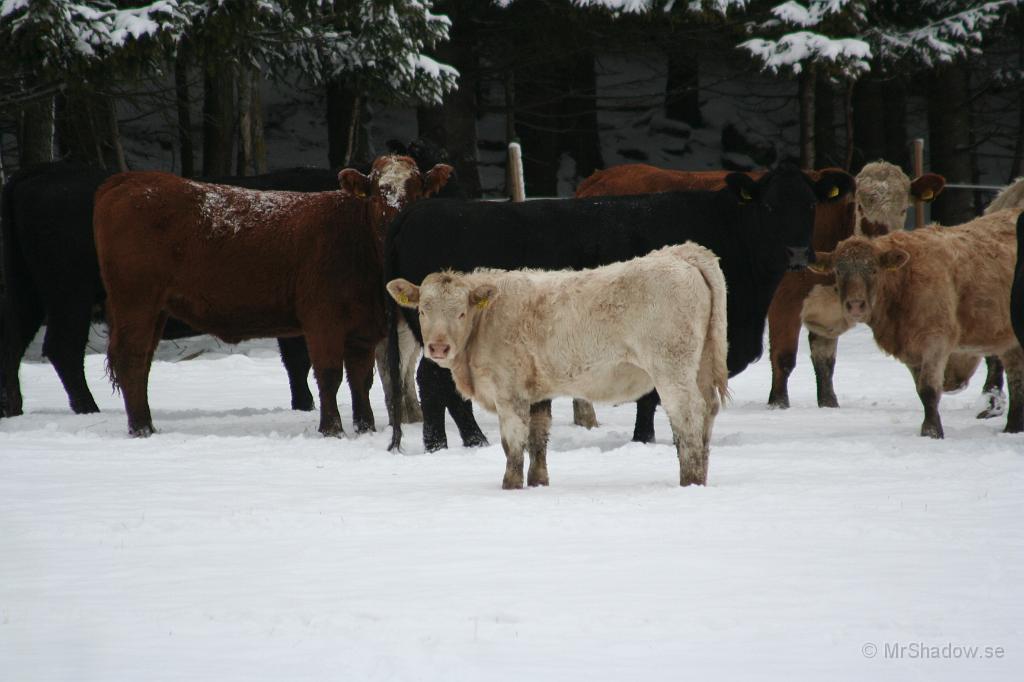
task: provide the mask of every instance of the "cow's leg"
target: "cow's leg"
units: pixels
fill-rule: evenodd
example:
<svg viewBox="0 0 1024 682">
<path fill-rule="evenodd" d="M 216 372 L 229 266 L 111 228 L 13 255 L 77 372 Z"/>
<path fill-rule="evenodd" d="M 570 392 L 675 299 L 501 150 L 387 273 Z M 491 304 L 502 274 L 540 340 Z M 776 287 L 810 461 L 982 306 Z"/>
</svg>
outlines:
<svg viewBox="0 0 1024 682">
<path fill-rule="evenodd" d="M 109 371 L 115 384 L 122 392 L 128 420 L 129 433 L 134 437 L 147 437 L 155 432 L 148 400 L 148 380 L 152 359 L 167 317 L 156 300 L 151 306 L 126 305 L 119 302 L 114 295 L 108 299 L 107 308 L 110 331 L 108 350 Z"/>
<path fill-rule="evenodd" d="M 527 476 L 527 483 L 531 488 L 540 485 L 545 486 L 549 485 L 549 480 L 546 459 L 547 446 L 551 422 L 551 401 L 547 400 L 530 405 L 530 427 L 528 439 L 528 444 L 530 456 L 530 463 Z"/>
<path fill-rule="evenodd" d="M 423 418 L 423 438 L 425 451 L 432 452 L 448 447 L 445 428 L 445 415 L 447 392 L 446 382 L 452 382 L 450 372 L 424 357 L 419 363 L 416 377 L 420 395 Z"/>
<path fill-rule="evenodd" d="M 1005 367 L 1006 376 L 1008 385 L 1009 401 L 1007 408 L 1007 421 L 1004 431 L 1008 433 L 1018 433 L 1024 430 L 1024 349 L 1016 345 L 1013 349 L 1003 354 L 1000 359 Z"/>
<path fill-rule="evenodd" d="M 69 399 L 70 408 L 77 414 L 95 413 L 100 411 L 87 385 L 84 370 L 84 359 L 91 321 L 91 303 L 88 299 L 77 301 L 73 298 L 55 306 L 50 310 L 43 348 L 44 355 L 49 358 L 62 382 Z"/>
<path fill-rule="evenodd" d="M 573 424 L 584 427 L 588 430 L 599 426 L 593 405 L 588 401 L 580 399 L 573 399 Z"/>
<path fill-rule="evenodd" d="M 768 309 L 769 349 L 772 372 L 772 384 L 768 401 L 769 407 L 786 409 L 790 407 L 788 392 L 788 379 L 795 367 L 801 326 L 800 317 L 801 306 L 799 301 L 785 295 L 785 291 L 777 291 Z"/>
<path fill-rule="evenodd" d="M 475 418 L 471 401 L 463 398 L 459 395 L 449 372 L 446 369 L 451 387 L 448 396 L 447 407 L 459 431 L 464 447 L 478 447 L 488 445 L 488 440 L 480 428 Z"/>
<path fill-rule="evenodd" d="M 320 404 L 320 417 L 319 432 L 325 436 L 340 436 L 344 433 L 337 403 L 337 392 L 342 382 L 346 335 L 344 330 L 328 329 L 318 329 L 314 331 L 304 330 L 308 350 L 318 388 Z"/>
<path fill-rule="evenodd" d="M 403 422 L 409 424 L 423 421 L 423 416 L 416 389 L 416 367 L 421 348 L 412 331 L 403 318 L 399 316 L 398 334 L 403 392 L 403 407 L 402 412 Z"/>
<path fill-rule="evenodd" d="M 928 353 L 920 366 L 910 368 L 924 411 L 924 419 L 921 426 L 920 435 L 938 439 L 944 438 L 944 434 L 938 409 L 942 393 L 946 359 L 945 353 L 932 352 Z"/>
<path fill-rule="evenodd" d="M 697 388 L 696 376 L 697 368 L 693 367 L 680 375 L 679 368 L 676 366 L 674 374 L 652 374 L 652 376 L 672 376 L 671 380 L 659 384 L 657 388 L 672 429 L 680 467 L 680 486 L 706 485 L 709 457 L 709 451 L 707 445 L 709 441 L 707 406 L 703 395 Z"/>
<path fill-rule="evenodd" d="M 10 292 L 4 304 L 2 325 L 3 331 L 1 354 L 2 360 L 3 401 L 4 405 L 1 416 L 10 417 L 21 415 L 23 411 L 23 399 L 20 387 L 19 371 L 22 358 L 28 346 L 38 332 L 45 315 L 45 309 L 35 296 L 23 296 L 31 300 L 12 300 Z"/>
<path fill-rule="evenodd" d="M 655 441 L 654 418 L 656 408 L 660 401 L 657 391 L 652 391 L 636 401 L 637 408 L 634 431 L 632 440 L 636 442 L 649 443 Z"/>
<path fill-rule="evenodd" d="M 819 335 L 813 332 L 808 332 L 808 339 L 813 368 L 815 373 L 817 396 L 817 401 L 819 408 L 838 408 L 839 406 L 834 390 L 833 381 L 837 347 L 837 338 Z"/>
<path fill-rule="evenodd" d="M 1005 396 L 1003 392 L 1004 380 L 1004 367 L 999 357 L 995 356 L 986 356 L 987 373 L 982 393 L 986 403 L 984 409 L 977 415 L 978 419 L 994 418 L 1002 415 L 1007 408 Z"/>
<path fill-rule="evenodd" d="M 373 432 L 375 428 L 375 423 L 369 396 L 370 389 L 372 385 L 374 362 L 374 352 L 372 348 L 366 349 L 350 344 L 347 350 L 345 360 L 345 369 L 348 375 L 348 381 L 352 398 L 354 428 L 357 433 Z"/>
<path fill-rule="evenodd" d="M 530 432 L 530 405 L 524 401 L 504 402 L 498 401 L 496 405 L 503 449 L 506 455 L 506 469 L 502 485 L 502 489 L 522 489 L 523 483 L 524 450 L 528 444 Z"/>
<path fill-rule="evenodd" d="M 291 395 L 291 410 L 312 411 L 314 407 L 314 399 L 308 384 L 308 377 L 311 365 L 309 355 L 304 337 L 299 336 L 295 337 L 283 337 L 277 339 L 282 362 L 287 372 Z"/>
</svg>

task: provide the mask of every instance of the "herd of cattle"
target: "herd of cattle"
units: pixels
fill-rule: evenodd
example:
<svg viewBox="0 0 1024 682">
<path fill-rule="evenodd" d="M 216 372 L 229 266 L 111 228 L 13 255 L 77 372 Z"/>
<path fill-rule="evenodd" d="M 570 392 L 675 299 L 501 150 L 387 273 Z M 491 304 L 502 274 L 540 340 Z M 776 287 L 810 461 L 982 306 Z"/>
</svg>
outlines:
<svg viewBox="0 0 1024 682">
<path fill-rule="evenodd" d="M 507 464 L 503 487 L 523 487 L 524 451 L 530 454 L 527 485 L 547 485 L 546 449 L 553 397 L 573 396 L 576 424 L 597 426 L 592 402 L 637 401 L 634 441 L 653 441 L 655 407 L 665 408 L 677 447 L 681 485 L 706 483 L 711 425 L 727 392 L 727 381 L 761 356 L 767 321 L 772 375 L 769 405 L 788 408 L 788 378 L 795 365 L 801 325 L 807 326 L 819 407 L 838 407 L 832 381 L 838 337 L 860 321 L 871 326 L 879 347 L 909 367 L 925 412 L 920 434 L 941 439 L 940 395 L 965 385 L 985 355 L 990 365 L 984 389 L 996 409 L 1005 370 L 1008 391 L 1006 432 L 1024 431 L 1024 254 L 1024 178 L 1006 188 L 979 218 L 959 226 L 903 231 L 908 206 L 937 197 L 945 181 L 933 173 L 911 180 L 897 167 L 882 161 L 869 164 L 854 178 L 842 170 L 801 171 L 785 163 L 767 173 L 669 171 L 635 163 L 599 171 L 580 184 L 575 198 L 509 203 L 461 198 L 452 169 L 436 150 L 418 143 L 378 158 L 369 169 L 332 172 L 307 169 L 199 182 L 160 172 L 108 173 L 60 162 L 23 170 L 5 183 L 2 200 L 3 305 L 0 311 L 0 417 L 23 413 L 18 365 L 45 320 L 44 353 L 55 367 L 75 413 L 97 412 L 82 368 L 90 324 L 100 310 L 109 324 L 108 373 L 124 399 L 130 434 L 143 437 L 154 431 L 148 400 L 148 373 L 159 340 L 207 332 L 228 341 L 277 336 L 296 410 L 314 409 L 306 378 L 312 366 L 319 392 L 321 434 L 343 433 L 336 393 L 347 374 L 356 433 L 376 429 L 369 398 L 375 361 L 384 384 L 394 449 L 401 447 L 402 423 L 422 420 L 425 449 L 446 448 L 445 413 L 450 413 L 466 446 L 487 444 L 470 401 L 497 413 Z"/>
</svg>

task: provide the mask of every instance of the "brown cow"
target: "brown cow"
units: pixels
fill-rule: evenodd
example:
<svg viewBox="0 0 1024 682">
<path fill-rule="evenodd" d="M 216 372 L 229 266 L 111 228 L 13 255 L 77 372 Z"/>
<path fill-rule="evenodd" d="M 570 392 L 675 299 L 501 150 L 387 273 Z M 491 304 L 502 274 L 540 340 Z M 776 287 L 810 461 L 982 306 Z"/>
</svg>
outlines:
<svg viewBox="0 0 1024 682">
<path fill-rule="evenodd" d="M 435 192 L 446 183 L 452 167 L 440 163 L 422 176 L 411 157 L 389 156 L 376 159 L 369 177 L 349 168 L 338 174 L 343 191 L 315 193 L 265 192 L 195 182 L 161 172 L 130 172 L 113 176 L 97 190 L 93 225 L 101 273 L 108 294 L 107 309 L 110 334 L 108 361 L 112 380 L 123 392 L 131 435 L 146 436 L 154 432 L 147 394 L 149 365 L 168 314 L 229 342 L 261 337 L 305 336 L 319 390 L 321 405 L 320 433 L 339 436 L 343 431 L 336 400 L 343 369 L 348 370 L 356 432 L 374 430 L 374 419 L 369 401 L 375 347 L 385 336 L 381 257 L 383 232 L 390 219 L 407 203 Z"/>
<path fill-rule="evenodd" d="M 829 252 L 842 240 L 852 235 L 876 237 L 903 229 L 908 208 L 916 200 L 931 202 L 940 194 L 946 183 L 941 175 L 926 173 L 912 181 L 898 166 L 884 161 L 867 163 L 856 177 L 857 189 L 854 204 L 854 222 L 827 213 L 830 205 L 819 205 L 816 216 L 815 249 Z M 814 308 L 818 300 L 826 300 L 835 283 L 834 278 L 809 271 L 786 276 L 780 286 L 769 310 L 770 353 L 772 362 L 773 382 L 768 404 L 778 407 L 788 407 L 788 378 L 795 365 L 801 322 L 801 311 Z M 838 337 L 849 328 L 838 323 L 831 334 L 821 334 L 809 329 L 808 339 L 812 363 L 815 372 L 818 407 L 839 407 L 833 385 L 833 379 Z"/>
<path fill-rule="evenodd" d="M 942 191 L 945 181 L 940 175 L 924 174 L 912 182 L 897 166 L 881 161 L 866 165 L 857 178 L 856 198 L 817 204 L 812 244 L 816 251 L 830 251 L 842 240 L 854 234 L 877 236 L 903 227 L 909 202 L 916 200 L 931 201 Z M 810 271 L 786 273 L 775 292 L 768 311 L 769 353 L 772 366 L 772 386 L 768 402 L 771 407 L 789 408 L 788 378 L 795 367 L 801 327 L 801 311 L 808 294 L 816 287 L 833 287 L 834 278 Z M 577 197 L 613 194 L 635 194 L 669 191 L 715 190 L 722 188 L 727 171 L 683 171 L 662 169 L 644 164 L 626 164 L 594 173 L 581 183 L 576 192 Z M 817 386 L 817 399 L 819 407 L 838 407 L 832 381 L 836 352 L 836 338 L 810 332 L 809 341 Z"/>
<path fill-rule="evenodd" d="M 1015 433 L 1024 430 L 1024 351 L 1014 334 L 1006 299 L 1013 278 L 1016 249 L 1016 224 L 1020 209 L 998 211 L 953 228 L 933 226 L 910 232 L 900 231 L 871 240 L 856 235 L 838 245 L 834 252 L 819 254 L 813 269 L 836 273 L 838 293 L 844 318 L 851 324 L 868 323 L 880 348 L 909 366 L 925 411 L 920 435 L 936 438 L 944 437 L 938 410 L 947 365 L 953 355 L 955 363 L 964 361 L 963 355 L 996 354 L 1004 363 L 1009 386 L 1006 432 Z"/>
</svg>

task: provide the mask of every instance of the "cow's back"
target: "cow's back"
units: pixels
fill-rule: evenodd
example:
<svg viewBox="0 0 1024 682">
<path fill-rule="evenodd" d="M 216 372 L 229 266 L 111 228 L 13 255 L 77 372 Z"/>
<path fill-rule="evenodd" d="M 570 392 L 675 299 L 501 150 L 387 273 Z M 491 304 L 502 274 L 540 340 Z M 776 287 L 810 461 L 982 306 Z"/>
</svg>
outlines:
<svg viewBox="0 0 1024 682">
<path fill-rule="evenodd" d="M 961 348 L 991 348 L 992 339 L 1012 339 L 1012 330 L 1004 296 L 1011 286 L 1016 259 L 1015 226 L 1019 210 L 1006 210 L 987 215 L 956 227 L 932 226 L 910 232 L 897 232 L 877 238 L 879 247 L 899 247 L 911 256 L 905 266 L 886 277 L 884 285 L 888 313 L 881 317 L 873 316 L 872 326 L 877 336 L 881 335 L 901 347 L 915 344 L 915 338 L 945 337 Z"/>
</svg>

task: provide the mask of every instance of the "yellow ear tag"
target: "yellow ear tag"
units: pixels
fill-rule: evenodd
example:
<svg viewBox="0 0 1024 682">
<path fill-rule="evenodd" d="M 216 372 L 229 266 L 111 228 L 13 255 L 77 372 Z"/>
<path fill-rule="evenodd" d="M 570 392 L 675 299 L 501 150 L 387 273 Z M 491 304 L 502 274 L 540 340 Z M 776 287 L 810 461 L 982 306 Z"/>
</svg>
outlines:
<svg viewBox="0 0 1024 682">
<path fill-rule="evenodd" d="M 475 304 L 475 307 L 479 309 L 483 309 L 487 307 L 489 304 L 489 299 L 487 298 L 483 298 Z"/>
<path fill-rule="evenodd" d="M 839 189 L 837 186 L 833 186 L 830 190 L 828 194 L 828 198 L 834 198 L 838 196 L 839 194 Z"/>
<path fill-rule="evenodd" d="M 357 190 L 355 195 L 359 198 L 366 198 L 367 194 L 363 191 L 361 190 Z"/>
<path fill-rule="evenodd" d="M 748 201 L 752 200 L 752 196 L 744 189 L 741 189 L 740 196 L 744 201 Z"/>
<path fill-rule="evenodd" d="M 411 302 L 407 295 L 403 292 L 399 292 L 398 296 L 398 300 L 401 305 L 406 306 L 410 305 Z"/>
<path fill-rule="evenodd" d="M 929 201 L 934 198 L 935 195 L 933 191 L 929 189 L 922 193 L 921 197 L 920 197 L 922 201 Z"/>
</svg>

